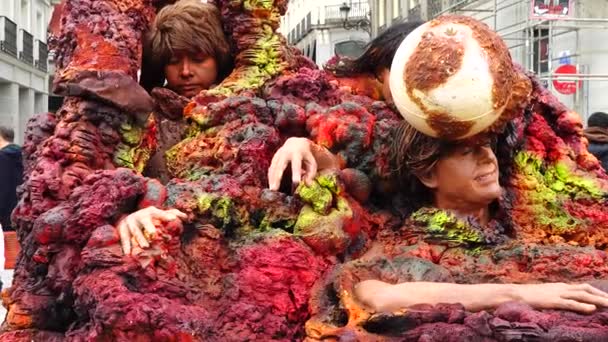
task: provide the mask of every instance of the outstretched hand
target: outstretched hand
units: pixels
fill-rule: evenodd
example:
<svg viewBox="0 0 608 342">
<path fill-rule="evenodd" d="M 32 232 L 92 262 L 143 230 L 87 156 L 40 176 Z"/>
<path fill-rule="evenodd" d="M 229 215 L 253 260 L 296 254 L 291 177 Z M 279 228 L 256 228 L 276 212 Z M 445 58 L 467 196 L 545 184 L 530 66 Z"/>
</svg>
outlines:
<svg viewBox="0 0 608 342">
<path fill-rule="evenodd" d="M 590 313 L 594 311 L 599 307 L 608 307 L 608 294 L 588 284 L 546 283 L 548 284 L 541 284 L 519 285 L 521 288 L 517 291 L 519 299 L 537 309 L 557 309 L 575 311 L 585 313 Z"/>
<path fill-rule="evenodd" d="M 156 220 L 167 222 L 179 219 L 182 220 L 188 217 L 186 214 L 176 209 L 162 210 L 152 206 L 137 211 L 123 218 L 118 224 L 118 229 L 121 241 L 122 249 L 125 254 L 130 254 L 134 243 L 141 248 L 145 248 L 149 247 L 149 241 L 156 233 L 156 228 L 154 222 Z"/>
<path fill-rule="evenodd" d="M 269 189 L 276 191 L 279 189 L 283 174 L 288 165 L 291 164 L 292 180 L 293 184 L 298 184 L 303 180 L 307 183 L 311 182 L 316 176 L 319 170 L 331 168 L 339 168 L 340 164 L 338 158 L 325 149 L 318 146 L 308 139 L 292 137 L 286 140 L 283 146 L 275 153 L 268 171 Z"/>
</svg>

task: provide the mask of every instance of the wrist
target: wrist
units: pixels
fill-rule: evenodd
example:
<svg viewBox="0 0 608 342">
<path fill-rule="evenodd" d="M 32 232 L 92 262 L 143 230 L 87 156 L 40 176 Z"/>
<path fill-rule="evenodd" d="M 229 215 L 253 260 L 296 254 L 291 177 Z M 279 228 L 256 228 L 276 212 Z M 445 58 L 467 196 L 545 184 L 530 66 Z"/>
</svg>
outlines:
<svg viewBox="0 0 608 342">
<path fill-rule="evenodd" d="M 338 156 L 333 154 L 330 150 L 323 146 L 319 145 L 312 141 L 310 141 L 310 150 L 318 164 L 319 169 L 342 169 L 343 167 L 341 160 Z"/>
<path fill-rule="evenodd" d="M 504 284 L 502 290 L 501 297 L 502 297 L 507 301 L 522 301 L 523 297 L 523 291 L 524 287 L 523 285 L 515 284 Z"/>
</svg>

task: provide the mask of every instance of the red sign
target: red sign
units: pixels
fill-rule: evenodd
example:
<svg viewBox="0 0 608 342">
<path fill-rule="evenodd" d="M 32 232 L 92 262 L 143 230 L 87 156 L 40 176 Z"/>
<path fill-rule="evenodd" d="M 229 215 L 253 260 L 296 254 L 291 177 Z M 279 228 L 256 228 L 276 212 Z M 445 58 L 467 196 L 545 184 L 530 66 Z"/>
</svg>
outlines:
<svg viewBox="0 0 608 342">
<path fill-rule="evenodd" d="M 577 89 L 577 81 L 562 81 L 558 79 L 553 80 L 553 84 L 556 90 L 557 91 L 562 94 L 567 95 L 575 94 Z M 566 75 L 564 76 L 572 75 L 577 75 L 577 70 L 576 66 L 569 64 L 565 64 L 567 65 L 562 65 L 555 70 L 554 75 L 557 76 Z M 578 87 L 581 88 L 582 86 L 582 81 L 578 81 Z"/>
<path fill-rule="evenodd" d="M 574 0 L 531 0 L 531 19 L 554 20 L 558 20 L 562 18 L 566 18 L 571 16 L 573 9 L 573 4 Z"/>
</svg>

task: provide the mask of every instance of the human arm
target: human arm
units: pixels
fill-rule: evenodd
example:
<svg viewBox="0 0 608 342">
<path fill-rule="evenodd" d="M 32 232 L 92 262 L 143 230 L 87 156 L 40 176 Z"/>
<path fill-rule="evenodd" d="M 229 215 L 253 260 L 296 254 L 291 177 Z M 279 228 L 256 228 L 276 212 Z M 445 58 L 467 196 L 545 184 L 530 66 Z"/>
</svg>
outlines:
<svg viewBox="0 0 608 342">
<path fill-rule="evenodd" d="M 355 295 L 364 304 L 377 311 L 393 311 L 409 307 L 418 304 L 460 303 L 468 310 L 473 312 L 495 308 L 508 301 L 520 301 L 526 303 L 536 309 L 557 309 L 568 310 L 586 313 L 593 312 L 598 307 L 608 307 L 608 294 L 587 284 L 572 284 L 558 283 L 536 284 L 463 284 L 423 282 L 407 282 L 394 285 L 375 280 L 366 280 L 358 284 L 355 288 Z"/>
<path fill-rule="evenodd" d="M 305 182 L 309 182 L 313 180 L 319 170 L 335 168 L 340 168 L 340 160 L 328 150 L 318 145 L 306 138 L 289 138 L 279 150 L 275 153 L 268 171 L 269 188 L 275 191 L 279 189 L 283 173 L 288 165 L 291 164 L 292 172 L 292 182 L 295 184 L 300 183 L 303 175 Z"/>
</svg>

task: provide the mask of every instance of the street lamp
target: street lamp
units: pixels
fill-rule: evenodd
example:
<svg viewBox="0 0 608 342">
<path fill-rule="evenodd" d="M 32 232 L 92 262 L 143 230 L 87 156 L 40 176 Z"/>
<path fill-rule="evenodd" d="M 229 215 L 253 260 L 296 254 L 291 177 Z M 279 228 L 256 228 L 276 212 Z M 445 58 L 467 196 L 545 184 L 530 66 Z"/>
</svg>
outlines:
<svg viewBox="0 0 608 342">
<path fill-rule="evenodd" d="M 366 32 L 371 35 L 371 23 L 367 16 L 367 12 L 365 18 L 356 20 L 354 23 L 348 19 L 351 8 L 351 6 L 345 2 L 339 7 L 340 15 L 342 21 L 344 29 L 349 30 L 354 29 L 358 30 L 362 30 Z"/>
</svg>

